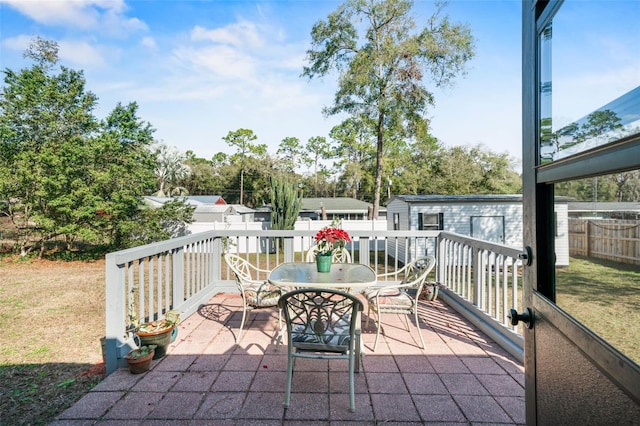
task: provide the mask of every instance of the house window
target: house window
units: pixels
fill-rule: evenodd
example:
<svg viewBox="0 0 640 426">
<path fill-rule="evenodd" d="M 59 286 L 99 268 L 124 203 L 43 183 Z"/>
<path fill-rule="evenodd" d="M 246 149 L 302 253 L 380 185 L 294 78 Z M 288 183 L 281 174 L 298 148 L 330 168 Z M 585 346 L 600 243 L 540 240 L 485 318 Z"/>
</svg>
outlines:
<svg viewBox="0 0 640 426">
<path fill-rule="evenodd" d="M 400 228 L 400 214 L 398 213 L 393 213 L 393 230 L 399 230 Z"/>
<path fill-rule="evenodd" d="M 443 230 L 444 228 L 443 213 L 428 213 L 420 212 L 418 215 L 418 230 Z"/>
</svg>

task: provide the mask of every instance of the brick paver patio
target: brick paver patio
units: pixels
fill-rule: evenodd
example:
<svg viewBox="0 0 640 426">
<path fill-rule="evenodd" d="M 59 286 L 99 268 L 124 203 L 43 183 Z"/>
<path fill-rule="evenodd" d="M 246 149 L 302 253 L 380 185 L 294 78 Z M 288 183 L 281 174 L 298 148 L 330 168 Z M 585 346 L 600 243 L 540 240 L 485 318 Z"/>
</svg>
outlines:
<svg viewBox="0 0 640 426">
<path fill-rule="evenodd" d="M 414 325 L 411 334 L 404 330 L 404 318 L 389 314 L 383 317 L 383 329 L 387 334 L 379 343 L 376 353 L 370 353 L 376 333 L 373 320 L 363 334 L 366 354 L 356 378 L 356 413 L 349 413 L 347 363 L 341 360 L 330 361 L 298 359 L 294 371 L 290 409 L 283 409 L 287 357 L 285 347 L 275 345 L 277 314 L 276 309 L 253 312 L 250 324 L 239 345 L 234 344 L 241 314 L 239 295 L 221 293 L 180 324 L 178 336 L 163 359 L 155 361 L 150 372 L 134 375 L 124 368 L 113 373 L 55 420 L 51 425 L 276 425 L 309 424 L 314 425 L 379 424 L 504 425 L 525 424 L 524 377 L 522 365 L 485 335 L 477 330 L 441 301 L 421 302 L 421 316 L 425 321 L 422 331 L 427 347 L 420 350 Z"/>
</svg>

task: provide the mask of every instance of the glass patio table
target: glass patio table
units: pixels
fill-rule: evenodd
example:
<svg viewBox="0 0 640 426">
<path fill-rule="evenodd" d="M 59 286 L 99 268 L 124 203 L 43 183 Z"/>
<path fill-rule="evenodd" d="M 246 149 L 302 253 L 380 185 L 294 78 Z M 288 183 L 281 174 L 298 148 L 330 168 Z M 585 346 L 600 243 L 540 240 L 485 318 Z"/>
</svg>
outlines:
<svg viewBox="0 0 640 426">
<path fill-rule="evenodd" d="M 376 275 L 373 269 L 366 265 L 354 263 L 332 263 L 330 272 L 317 272 L 316 262 L 287 262 L 279 265 L 274 268 L 269 275 L 268 280 L 271 284 L 283 287 L 298 287 L 325 288 L 342 289 L 346 288 L 355 289 L 363 289 L 375 285 L 377 281 Z"/>
</svg>

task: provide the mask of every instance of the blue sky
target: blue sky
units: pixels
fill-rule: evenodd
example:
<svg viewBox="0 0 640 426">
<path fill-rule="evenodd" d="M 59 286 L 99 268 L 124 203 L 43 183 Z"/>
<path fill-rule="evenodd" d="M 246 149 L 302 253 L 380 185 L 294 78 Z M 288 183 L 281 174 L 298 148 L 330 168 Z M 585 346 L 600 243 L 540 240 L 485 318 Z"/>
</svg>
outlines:
<svg viewBox="0 0 640 426">
<path fill-rule="evenodd" d="M 155 138 L 182 151 L 191 150 L 199 157 L 210 158 L 218 151 L 231 151 L 222 139 L 228 132 L 240 128 L 250 128 L 273 154 L 284 137 L 298 137 L 304 144 L 311 136 L 327 136 L 330 128 L 341 121 L 339 117 L 324 118 L 320 110 L 331 103 L 335 89 L 334 79 L 310 80 L 300 77 L 313 24 L 337 8 L 340 2 L 316 0 L 270 1 L 204 1 L 184 0 L 164 1 L 102 0 L 68 1 L 0 0 L 0 60 L 2 68 L 18 69 L 31 65 L 21 57 L 29 41 L 36 35 L 59 42 L 61 63 L 72 68 L 84 70 L 88 89 L 99 97 L 97 115 L 102 118 L 118 103 L 139 102 L 139 115 L 156 129 Z M 521 156 L 521 121 L 520 34 L 521 2 L 517 0 L 452 0 L 446 10 L 452 20 L 467 23 L 476 39 L 476 56 L 469 65 L 467 77 L 458 79 L 454 88 L 435 90 L 436 104 L 430 113 L 433 134 L 448 146 L 482 144 L 495 152 L 506 152 L 518 161 Z M 414 14 L 418 23 L 433 11 L 433 1 L 415 1 Z"/>
</svg>

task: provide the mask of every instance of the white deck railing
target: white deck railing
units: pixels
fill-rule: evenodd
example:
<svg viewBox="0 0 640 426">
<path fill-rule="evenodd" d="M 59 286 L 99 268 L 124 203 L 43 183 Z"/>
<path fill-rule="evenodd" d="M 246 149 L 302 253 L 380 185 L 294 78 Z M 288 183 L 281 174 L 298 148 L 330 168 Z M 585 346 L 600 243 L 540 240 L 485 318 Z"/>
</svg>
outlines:
<svg viewBox="0 0 640 426">
<path fill-rule="evenodd" d="M 264 268 L 271 269 L 281 263 L 291 261 L 304 261 L 305 252 L 313 243 L 314 231 L 228 230 L 216 230 L 174 239 L 108 254 L 106 258 L 106 331 L 105 352 L 107 375 L 124 365 L 124 356 L 134 345 L 130 328 L 132 323 L 139 323 L 161 319 L 170 309 L 179 310 L 183 319 L 192 314 L 218 292 L 237 292 L 235 282 L 223 258 L 223 252 L 239 253 Z M 521 282 L 519 278 L 519 251 L 511 248 L 441 231 L 348 231 L 354 241 L 347 246 L 354 261 L 369 265 L 379 273 L 394 271 L 415 257 L 428 254 L 436 256 L 438 261 L 436 271 L 429 281 L 437 281 L 445 287 L 439 293 L 445 301 L 472 321 L 513 354 L 522 358 L 522 339 L 507 322 L 506 314 L 511 307 L 521 308 Z"/>
</svg>

